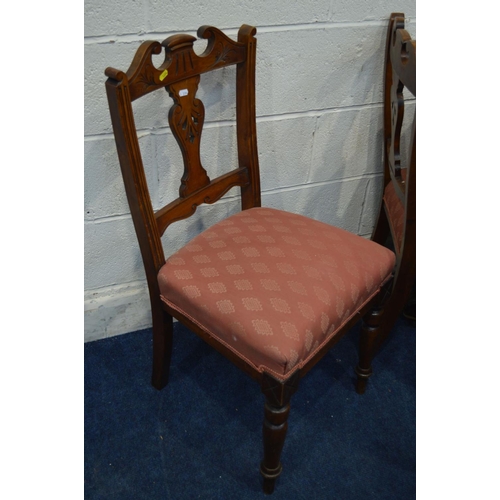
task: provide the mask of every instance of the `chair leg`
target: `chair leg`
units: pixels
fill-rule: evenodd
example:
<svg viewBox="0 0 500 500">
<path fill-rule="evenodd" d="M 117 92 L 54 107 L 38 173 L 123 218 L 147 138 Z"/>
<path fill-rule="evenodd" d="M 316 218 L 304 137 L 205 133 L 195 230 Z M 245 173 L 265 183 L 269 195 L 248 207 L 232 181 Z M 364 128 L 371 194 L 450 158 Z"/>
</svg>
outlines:
<svg viewBox="0 0 500 500">
<path fill-rule="evenodd" d="M 287 381 L 279 381 L 272 376 L 266 373 L 263 374 L 262 383 L 262 391 L 266 397 L 263 430 L 264 457 L 261 463 L 260 470 L 264 480 L 263 485 L 263 489 L 266 494 L 271 494 L 274 490 L 275 483 L 282 470 L 280 459 L 281 454 L 284 444 L 288 426 L 287 421 L 290 409 L 290 400 L 293 393 L 297 390 L 300 377 L 300 370 L 297 370 Z"/>
<path fill-rule="evenodd" d="M 411 294 L 412 288 L 415 282 L 415 277 L 414 270 L 410 269 L 406 274 L 405 279 L 400 279 L 396 281 L 396 285 L 391 292 L 388 291 L 390 282 L 385 285 L 386 289 L 381 291 L 379 301 L 377 306 L 363 318 L 363 324 L 361 334 L 359 350 L 359 363 L 355 370 L 357 375 L 356 390 L 359 395 L 365 392 L 368 379 L 372 373 L 371 363 L 374 356 L 385 341 L 389 335 L 393 327 L 403 308 Z"/>
<path fill-rule="evenodd" d="M 263 428 L 264 458 L 261 463 L 260 470 L 264 479 L 263 484 L 263 489 L 266 494 L 271 494 L 274 490 L 275 482 L 282 470 L 280 459 L 281 454 L 284 444 L 288 426 L 287 421 L 291 404 L 288 403 L 280 407 L 275 407 L 266 400 L 265 409 L 265 415 Z"/>
<path fill-rule="evenodd" d="M 368 379 L 372 374 L 372 370 L 371 363 L 378 344 L 378 339 L 381 332 L 381 322 L 383 310 L 377 307 L 367 314 L 363 319 L 359 348 L 359 361 L 355 371 L 357 375 L 356 390 L 357 394 L 364 394 Z"/>
<path fill-rule="evenodd" d="M 152 384 L 155 388 L 159 390 L 163 388 L 167 385 L 168 381 L 171 358 L 173 338 L 173 319 L 171 315 L 161 309 L 157 310 L 153 314 L 153 361 Z"/>
</svg>

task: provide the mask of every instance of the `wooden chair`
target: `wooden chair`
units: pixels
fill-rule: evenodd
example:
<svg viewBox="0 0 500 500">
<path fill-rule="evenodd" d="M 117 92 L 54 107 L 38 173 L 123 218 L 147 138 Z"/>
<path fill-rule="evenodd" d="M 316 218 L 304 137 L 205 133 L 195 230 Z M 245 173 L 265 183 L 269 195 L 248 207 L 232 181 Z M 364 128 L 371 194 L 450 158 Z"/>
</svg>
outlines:
<svg viewBox="0 0 500 500">
<path fill-rule="evenodd" d="M 167 384 L 172 346 L 173 316 L 258 382 L 265 397 L 263 433 L 264 454 L 260 469 L 264 479 L 264 491 L 271 494 L 282 469 L 280 457 L 286 434 L 291 397 L 298 387 L 299 381 L 356 322 L 380 303 L 380 289 L 391 280 L 396 260 L 394 253 L 378 244 L 338 228 L 298 215 L 261 206 L 255 108 L 255 84 L 256 28 L 243 24 L 235 42 L 214 27 L 201 26 L 198 36 L 209 40 L 205 51 L 199 57 L 193 50 L 194 37 L 184 34 L 171 36 L 161 43 L 148 40 L 140 46 L 127 72 L 106 68 L 106 87 L 115 138 L 127 196 L 146 272 L 152 311 L 153 331 L 153 386 L 160 390 Z M 150 199 L 133 116 L 132 101 L 165 88 L 174 102 L 169 113 L 169 124 L 183 154 L 184 173 L 180 182 L 179 197 L 155 212 Z M 200 161 L 200 141 L 204 118 L 204 105 L 196 96 L 200 74 L 236 64 L 236 118 L 238 163 L 234 169 L 211 180 Z M 170 225 L 193 214 L 201 203 L 214 203 L 233 187 L 241 189 L 241 211 L 212 226 L 165 259 L 160 237 Z M 157 69 L 152 60 L 153 54 L 160 54 L 165 49 L 165 60 Z"/>
<path fill-rule="evenodd" d="M 392 13 L 390 17 L 386 42 L 384 96 L 384 143 L 383 147 L 384 169 L 384 194 L 372 240 L 381 244 L 391 241 L 396 254 L 396 263 L 393 279 L 379 305 L 365 319 L 366 326 L 362 331 L 360 342 L 360 357 L 356 371 L 358 379 L 356 389 L 359 394 L 364 393 L 368 378 L 372 373 L 371 362 L 374 355 L 388 335 L 396 320 L 409 298 L 416 279 L 416 112 L 414 113 L 410 131 L 410 138 L 406 150 L 402 150 L 401 134 L 403 127 L 405 100 L 403 93 L 404 87 L 416 98 L 416 43 L 405 29 L 404 13 Z"/>
</svg>

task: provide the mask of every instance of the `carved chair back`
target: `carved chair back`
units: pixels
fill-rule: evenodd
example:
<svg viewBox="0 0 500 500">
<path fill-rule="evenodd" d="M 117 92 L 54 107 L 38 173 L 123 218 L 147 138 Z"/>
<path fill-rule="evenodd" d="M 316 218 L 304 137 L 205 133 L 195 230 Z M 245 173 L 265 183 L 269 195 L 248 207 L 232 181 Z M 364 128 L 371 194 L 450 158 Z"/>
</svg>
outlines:
<svg viewBox="0 0 500 500">
<path fill-rule="evenodd" d="M 242 210 L 260 206 L 260 184 L 255 125 L 255 28 L 244 24 L 239 30 L 236 42 L 214 27 L 202 26 L 197 33 L 200 38 L 208 39 L 207 47 L 200 56 L 192 49 L 196 38 L 186 34 L 173 35 L 162 42 L 148 41 L 141 45 L 126 73 L 108 67 L 105 72 L 108 77 L 106 88 L 115 138 L 127 196 L 144 263 L 151 297 L 158 295 L 157 273 L 165 261 L 161 240 L 161 236 L 169 225 L 193 214 L 201 203 L 214 203 L 233 187 L 240 186 Z M 171 130 L 177 141 L 182 152 L 184 167 L 178 198 L 155 212 L 152 205 L 145 176 L 135 125 L 132 102 L 151 92 L 162 88 L 166 90 L 174 102 L 168 117 Z M 238 166 L 229 172 L 211 180 L 201 162 L 200 155 L 200 143 L 205 114 L 203 102 L 196 97 L 201 74 L 232 65 L 236 65 L 236 114 Z M 154 54 L 160 54 L 163 46 L 165 53 L 164 61 L 157 69 L 152 60 Z"/>
<path fill-rule="evenodd" d="M 415 281 L 416 261 L 416 110 L 405 117 L 405 99 L 408 107 L 411 96 L 416 97 L 416 42 L 405 29 L 404 13 L 394 13 L 390 16 L 386 48 L 384 95 L 384 145 L 383 150 L 384 172 L 384 193 L 378 222 L 372 239 L 382 245 L 390 234 L 397 259 L 390 301 L 385 312 L 389 330 L 408 298 Z M 411 127 L 406 123 L 408 116 L 412 117 Z M 406 142 L 402 140 L 403 130 L 406 134 Z"/>
</svg>

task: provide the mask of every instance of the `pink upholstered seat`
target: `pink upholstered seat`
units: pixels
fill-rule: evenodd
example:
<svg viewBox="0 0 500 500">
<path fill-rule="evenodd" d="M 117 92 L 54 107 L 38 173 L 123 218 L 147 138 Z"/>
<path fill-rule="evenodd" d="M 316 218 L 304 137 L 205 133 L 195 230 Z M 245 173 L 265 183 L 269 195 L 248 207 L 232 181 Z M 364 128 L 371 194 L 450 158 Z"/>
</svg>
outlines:
<svg viewBox="0 0 500 500">
<path fill-rule="evenodd" d="M 267 371 L 283 381 L 292 371 L 306 363 L 321 347 L 333 335 L 376 294 L 382 284 L 390 278 L 395 262 L 395 256 L 391 251 L 375 243 L 341 229 L 299 215 L 268 208 L 251 208 L 225 219 L 196 237 L 187 245 L 171 256 L 159 271 L 158 280 L 162 299 L 167 305 L 188 317 L 201 328 L 260 371 Z"/>
</svg>

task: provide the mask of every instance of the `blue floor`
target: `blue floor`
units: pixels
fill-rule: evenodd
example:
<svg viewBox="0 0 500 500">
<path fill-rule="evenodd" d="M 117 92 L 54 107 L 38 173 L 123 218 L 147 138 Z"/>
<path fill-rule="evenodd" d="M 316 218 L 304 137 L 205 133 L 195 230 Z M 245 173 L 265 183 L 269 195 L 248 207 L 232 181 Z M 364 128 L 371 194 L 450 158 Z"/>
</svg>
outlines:
<svg viewBox="0 0 500 500">
<path fill-rule="evenodd" d="M 275 500 L 364 499 L 392 499 L 403 500 L 415 498 L 416 474 L 415 439 L 415 323 L 401 317 L 373 364 L 374 374 L 371 378 L 365 396 L 356 395 L 354 388 L 354 367 L 357 362 L 358 326 L 354 328 L 301 381 L 299 389 L 292 399 L 288 433 L 282 456 L 283 472 L 271 497 L 262 494 L 259 467 L 262 453 L 261 434 L 264 398 L 258 385 L 180 324 L 175 324 L 175 344 L 169 385 L 160 392 L 150 386 L 151 330 L 146 330 L 85 344 L 85 498 L 89 500 L 242 499 L 270 498 Z"/>
</svg>

